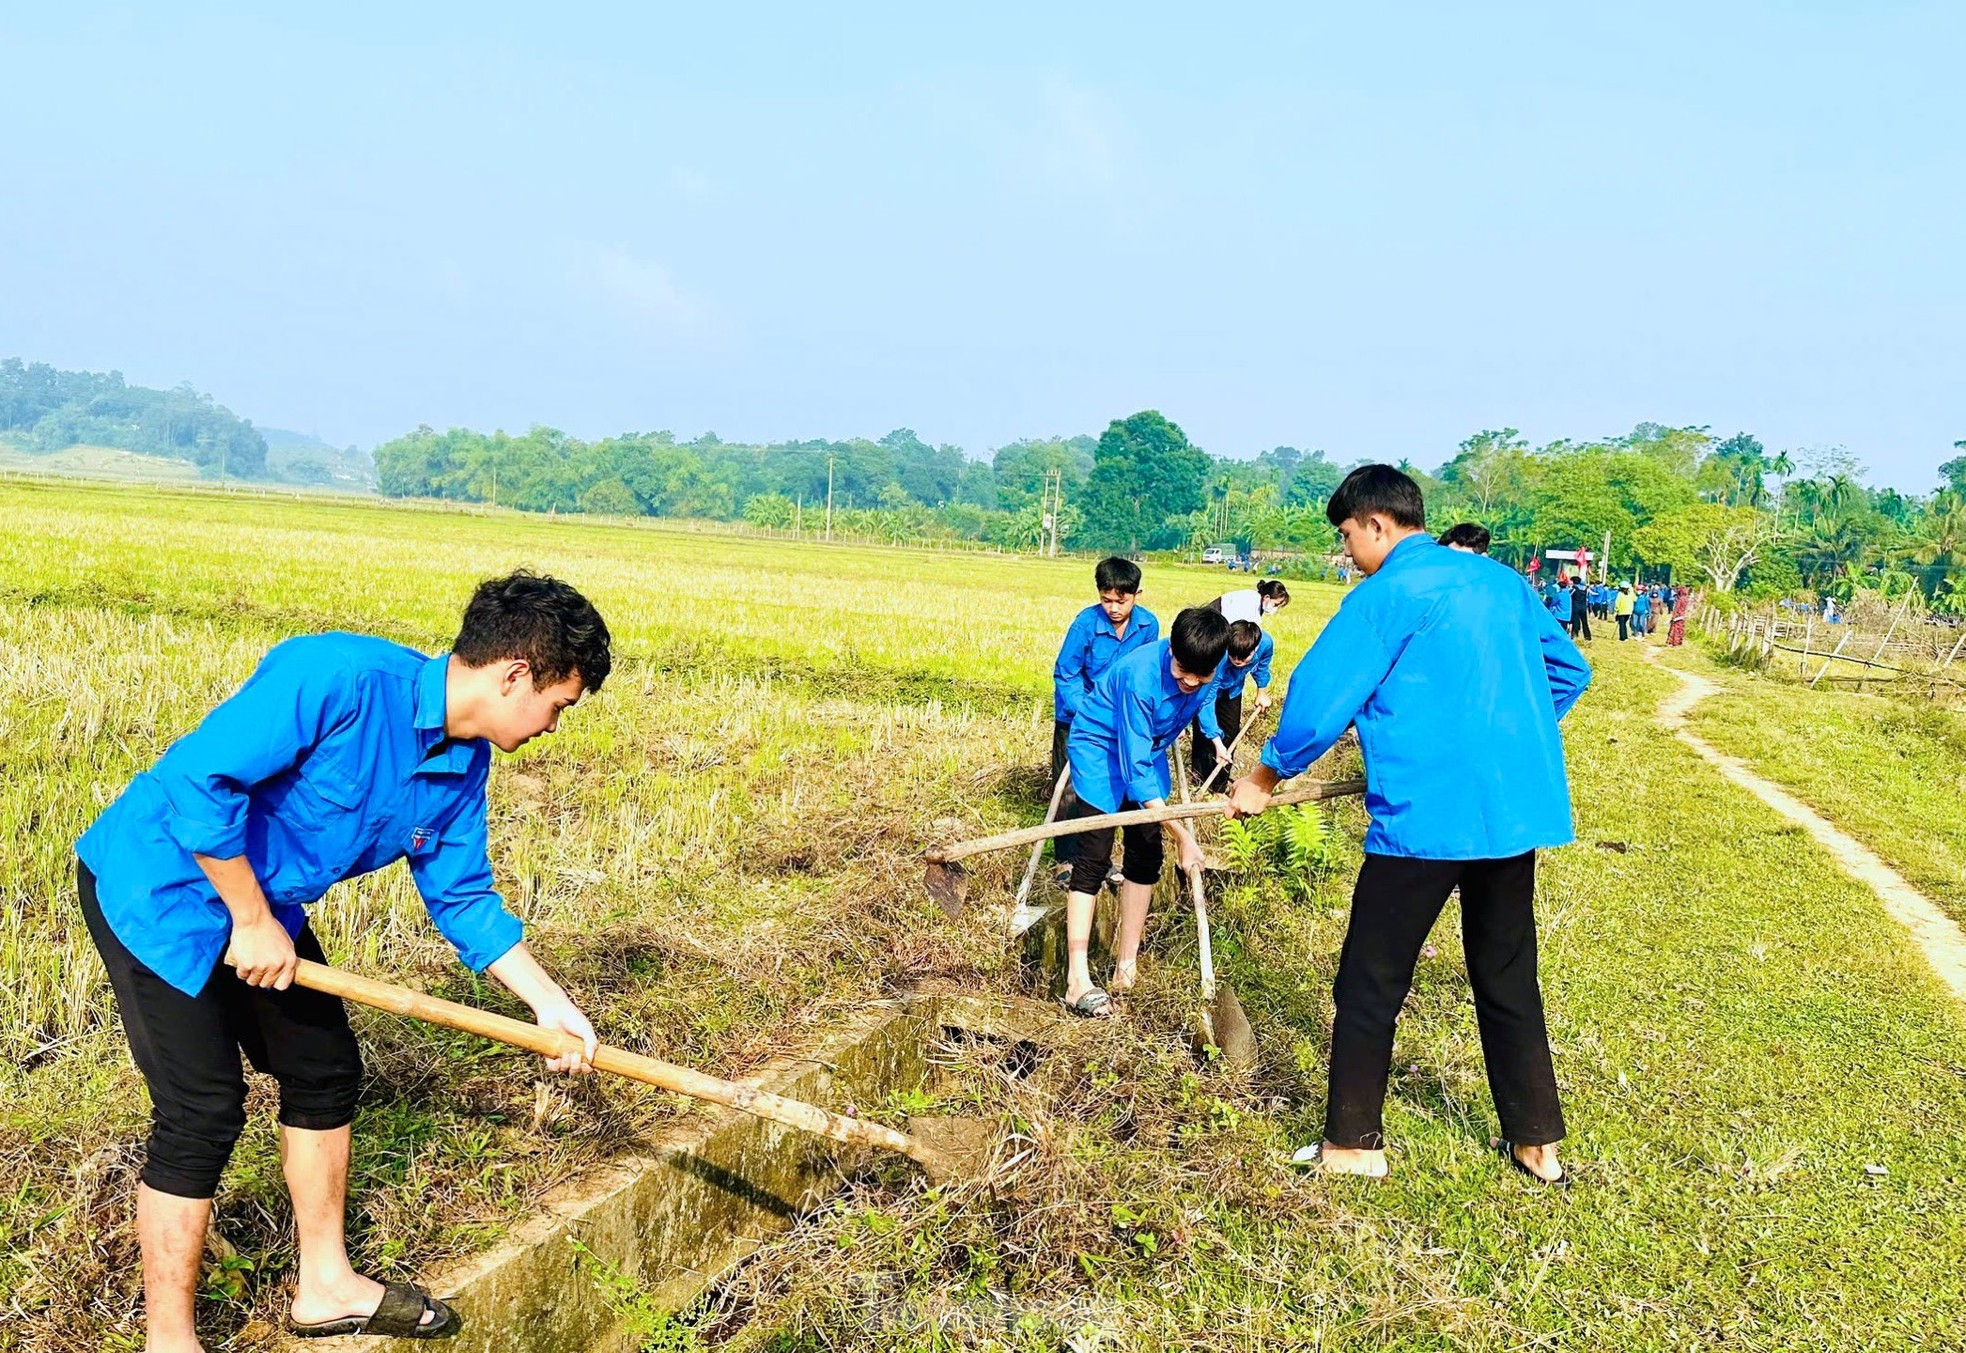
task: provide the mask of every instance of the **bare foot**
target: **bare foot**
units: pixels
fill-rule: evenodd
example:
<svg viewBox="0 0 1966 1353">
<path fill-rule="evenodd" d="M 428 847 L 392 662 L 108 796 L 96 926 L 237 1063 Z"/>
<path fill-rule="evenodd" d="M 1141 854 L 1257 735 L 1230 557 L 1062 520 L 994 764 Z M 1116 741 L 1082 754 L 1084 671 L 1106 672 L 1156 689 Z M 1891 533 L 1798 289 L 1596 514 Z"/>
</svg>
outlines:
<svg viewBox="0 0 1966 1353">
<path fill-rule="evenodd" d="M 1116 994 L 1125 993 L 1135 987 L 1138 981 L 1136 960 L 1116 962 L 1112 976 L 1107 985 L 1107 991 Z"/>
<path fill-rule="evenodd" d="M 1377 1179 L 1384 1178 L 1390 1173 L 1384 1149 L 1354 1149 L 1336 1147 L 1326 1141 L 1315 1146 L 1302 1148 L 1291 1157 L 1293 1164 L 1314 1165 L 1322 1174 L 1351 1175 Z"/>
</svg>

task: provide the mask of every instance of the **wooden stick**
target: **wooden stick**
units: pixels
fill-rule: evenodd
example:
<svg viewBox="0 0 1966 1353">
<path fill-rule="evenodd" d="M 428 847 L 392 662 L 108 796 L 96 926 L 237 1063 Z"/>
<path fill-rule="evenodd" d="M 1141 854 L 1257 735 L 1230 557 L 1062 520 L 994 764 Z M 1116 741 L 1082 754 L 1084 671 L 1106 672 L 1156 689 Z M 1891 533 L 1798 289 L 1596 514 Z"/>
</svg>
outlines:
<svg viewBox="0 0 1966 1353">
<path fill-rule="evenodd" d="M 1250 718 L 1243 721 L 1236 734 L 1227 746 L 1228 757 L 1219 760 L 1198 792 L 1205 794 L 1211 791 L 1217 778 L 1227 769 L 1232 773 L 1233 757 L 1244 735 L 1260 718 L 1264 711 L 1258 710 L 1253 712 Z"/>
<path fill-rule="evenodd" d="M 935 1172 L 945 1172 L 951 1164 L 944 1155 L 916 1139 L 882 1125 L 834 1113 L 765 1091 L 603 1044 L 593 1059 L 594 1068 L 844 1143 L 871 1146 L 903 1154 Z M 548 1057 L 584 1053 L 584 1043 L 575 1036 L 303 959 L 298 961 L 296 984 L 395 1014 L 471 1033 Z"/>
<path fill-rule="evenodd" d="M 1853 633 L 1846 624 L 1845 630 L 1836 647 L 1826 660 L 1814 679 L 1809 683 L 1812 689 L 1818 685 L 1849 641 Z"/>
<path fill-rule="evenodd" d="M 1028 897 L 1042 856 L 1043 841 L 1034 844 L 1024 873 L 1012 903 L 1013 913 L 1024 905 Z M 1055 819 L 1070 777 L 1069 763 L 1060 770 L 1043 822 L 1048 823 Z"/>
<path fill-rule="evenodd" d="M 1953 648 L 1938 670 L 1942 674 L 1958 656 L 1962 649 L 1966 647 L 1966 634 L 1962 634 L 1960 639 Z"/>
<path fill-rule="evenodd" d="M 1908 590 L 1898 610 L 1894 614 L 1885 634 L 1872 658 L 1871 663 L 1876 664 L 1894 633 L 1900 620 L 1908 607 L 1912 595 Z M 1864 692 L 1864 683 L 1860 681 L 1857 688 L 1859 693 Z"/>
<path fill-rule="evenodd" d="M 1024 828 L 962 843 L 930 848 L 924 854 L 929 864 L 946 864 L 989 851 L 1018 847 L 1060 836 L 1106 829 L 1223 815 L 1229 810 L 1225 799 L 1084 817 Z M 1363 794 L 1367 783 L 1361 779 L 1316 783 L 1274 795 L 1270 806 L 1281 806 Z"/>
</svg>

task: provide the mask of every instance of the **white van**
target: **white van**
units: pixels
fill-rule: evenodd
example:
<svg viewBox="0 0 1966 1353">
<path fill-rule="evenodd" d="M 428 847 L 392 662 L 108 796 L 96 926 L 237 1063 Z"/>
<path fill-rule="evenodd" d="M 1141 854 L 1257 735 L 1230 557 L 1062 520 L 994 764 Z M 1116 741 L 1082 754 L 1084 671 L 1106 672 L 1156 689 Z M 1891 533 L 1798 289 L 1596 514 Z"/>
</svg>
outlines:
<svg viewBox="0 0 1966 1353">
<path fill-rule="evenodd" d="M 1205 548 L 1201 555 L 1201 563 L 1218 565 L 1225 562 L 1226 556 L 1225 552 L 1228 547 L 1221 545 L 1214 545 Z"/>
</svg>

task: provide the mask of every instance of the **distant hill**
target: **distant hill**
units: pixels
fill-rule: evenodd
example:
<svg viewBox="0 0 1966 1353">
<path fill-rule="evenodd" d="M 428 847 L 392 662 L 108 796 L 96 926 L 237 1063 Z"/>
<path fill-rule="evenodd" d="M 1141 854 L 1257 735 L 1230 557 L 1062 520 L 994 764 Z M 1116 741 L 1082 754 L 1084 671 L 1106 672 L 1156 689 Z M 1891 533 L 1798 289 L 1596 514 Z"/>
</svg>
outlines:
<svg viewBox="0 0 1966 1353">
<path fill-rule="evenodd" d="M 58 370 L 49 365 L 11 358 L 0 361 L 0 434 L 27 452 L 54 453 L 78 446 L 104 447 L 191 463 L 207 474 L 251 478 L 265 475 L 267 444 L 251 424 L 186 383 L 168 391 L 128 384 L 120 372 L 99 373 Z"/>
<path fill-rule="evenodd" d="M 373 492 L 377 483 L 373 459 L 354 447 L 338 448 L 305 433 L 260 429 L 186 383 L 168 391 L 128 384 L 121 373 L 62 371 L 49 365 L 8 358 L 0 361 L 0 468 L 138 479 L 241 479 L 318 486 L 348 492 Z"/>
<path fill-rule="evenodd" d="M 337 447 L 311 435 L 282 429 L 264 428 L 259 430 L 267 446 L 266 464 L 269 476 L 287 482 L 322 485 L 349 491 L 373 492 L 376 485 L 375 463 L 369 453 L 354 446 Z"/>
</svg>

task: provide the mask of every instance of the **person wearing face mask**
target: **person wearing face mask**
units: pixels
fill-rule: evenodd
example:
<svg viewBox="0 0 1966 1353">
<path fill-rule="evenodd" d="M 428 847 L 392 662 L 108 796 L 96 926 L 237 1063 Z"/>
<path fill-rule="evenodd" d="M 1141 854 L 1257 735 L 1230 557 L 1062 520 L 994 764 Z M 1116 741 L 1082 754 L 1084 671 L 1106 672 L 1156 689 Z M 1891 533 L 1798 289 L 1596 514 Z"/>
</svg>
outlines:
<svg viewBox="0 0 1966 1353">
<path fill-rule="evenodd" d="M 1068 756 L 1076 801 L 1068 816 L 1077 818 L 1164 805 L 1171 786 L 1169 751 L 1204 699 L 1228 645 L 1230 623 L 1204 607 L 1181 610 L 1166 639 L 1132 653 L 1108 670 L 1081 706 L 1069 737 Z M 1084 832 L 1073 860 L 1067 906 L 1068 973 L 1064 1004 L 1073 1015 L 1104 1018 L 1112 1013 L 1109 993 L 1092 982 L 1087 959 L 1096 895 L 1105 881 L 1114 845 L 1114 828 Z M 1152 824 L 1125 828 L 1120 926 L 1112 991 L 1131 988 L 1149 900 L 1163 865 L 1162 828 Z M 1179 821 L 1164 824 L 1178 841 L 1182 868 L 1199 867 L 1202 854 L 1190 827 Z"/>
<path fill-rule="evenodd" d="M 1274 579 L 1263 579 L 1254 588 L 1242 589 L 1224 594 L 1207 603 L 1209 609 L 1221 614 L 1229 621 L 1247 620 L 1266 626 L 1270 617 L 1290 602 L 1289 592 L 1282 581 Z"/>
<path fill-rule="evenodd" d="M 1465 951 L 1490 1086 L 1503 1132 L 1496 1145 L 1514 1167 L 1543 1184 L 1566 1180 L 1554 1146 L 1565 1134 L 1537 977 L 1534 893 L 1536 852 L 1574 839 L 1559 722 L 1588 684 L 1591 670 L 1556 619 L 1505 565 L 1439 545 L 1425 534 L 1424 503 L 1414 480 L 1388 465 L 1352 471 L 1330 500 L 1326 512 L 1364 574 L 1293 674 L 1275 732 L 1254 771 L 1230 789 L 1231 817 L 1263 812 L 1278 782 L 1303 773 L 1354 725 L 1364 760 L 1371 822 L 1335 983 L 1327 1113 L 1322 1141 L 1293 1158 L 1331 1172 L 1381 1176 L 1387 1172 L 1382 1117 L 1395 1025 L 1423 945 L 1450 893 L 1459 888 Z"/>
<path fill-rule="evenodd" d="M 550 1071 L 590 1071 L 598 1040 L 588 1019 L 531 954 L 495 887 L 487 853 L 487 786 L 493 746 L 507 753 L 556 728 L 561 712 L 603 684 L 611 668 L 610 633 L 596 609 L 569 584 L 519 571 L 477 587 L 450 652 L 431 657 L 382 639 L 344 633 L 297 637 L 273 646 L 244 685 L 132 781 L 77 842 L 79 909 L 105 964 L 135 1061 L 149 1088 L 154 1114 L 136 1200 L 149 1350 L 162 1353 L 199 1349 L 193 1314 L 213 1196 L 246 1116 L 240 1052 L 279 1083 L 283 1167 L 295 1210 L 299 1273 L 289 1321 L 298 1335 L 362 1333 L 437 1339 L 458 1329 L 453 1311 L 411 1284 L 382 1284 L 353 1271 L 343 1238 L 351 1130 L 363 1064 L 340 999 L 293 984 L 298 958 L 325 961 L 302 910 L 336 883 L 404 860 L 435 924 L 470 969 L 489 973 L 530 1006 L 540 1027 L 576 1035 L 586 1049 L 548 1061 Z"/>
</svg>

